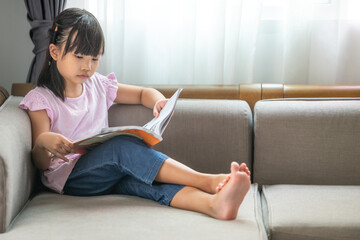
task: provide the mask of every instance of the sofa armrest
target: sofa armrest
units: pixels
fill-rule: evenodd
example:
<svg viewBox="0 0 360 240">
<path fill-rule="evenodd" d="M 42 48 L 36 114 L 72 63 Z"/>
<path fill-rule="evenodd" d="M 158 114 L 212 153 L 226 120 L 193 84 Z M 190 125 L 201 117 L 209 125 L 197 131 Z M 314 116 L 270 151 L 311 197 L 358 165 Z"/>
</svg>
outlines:
<svg viewBox="0 0 360 240">
<path fill-rule="evenodd" d="M 31 161 L 31 125 L 30 120 L 26 112 L 18 107 L 19 104 L 22 98 L 18 97 L 10 96 L 0 108 L 0 194 L 0 232 L 5 232 L 12 221 L 25 205 L 29 198 L 34 186 L 35 176 L 36 171 Z"/>
<path fill-rule="evenodd" d="M 1 86 L 0 87 L 0 106 L 4 103 L 9 96 L 9 95 L 6 89 Z"/>
</svg>

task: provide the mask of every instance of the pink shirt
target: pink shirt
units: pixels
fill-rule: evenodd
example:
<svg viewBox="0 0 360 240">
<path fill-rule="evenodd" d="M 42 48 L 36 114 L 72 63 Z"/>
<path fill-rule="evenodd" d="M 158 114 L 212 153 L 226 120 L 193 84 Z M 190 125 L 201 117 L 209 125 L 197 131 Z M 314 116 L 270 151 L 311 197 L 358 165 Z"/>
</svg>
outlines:
<svg viewBox="0 0 360 240">
<path fill-rule="evenodd" d="M 113 103 L 117 92 L 117 79 L 113 73 L 103 77 L 100 73 L 96 73 L 83 84 L 83 91 L 80 97 L 74 98 L 65 98 L 64 102 L 53 94 L 49 89 L 41 87 L 37 87 L 29 92 L 20 103 L 19 107 L 23 109 L 28 109 L 32 111 L 42 110 L 46 110 L 51 123 L 50 128 L 51 132 L 59 133 L 72 140 L 77 140 L 92 134 L 103 128 L 108 127 L 108 110 Z M 62 193 L 65 184 L 74 166 L 81 155 L 72 153 L 67 155 L 69 162 L 66 162 L 58 158 L 53 158 L 48 169 L 42 172 L 41 179 L 44 185 L 58 193 Z"/>
</svg>

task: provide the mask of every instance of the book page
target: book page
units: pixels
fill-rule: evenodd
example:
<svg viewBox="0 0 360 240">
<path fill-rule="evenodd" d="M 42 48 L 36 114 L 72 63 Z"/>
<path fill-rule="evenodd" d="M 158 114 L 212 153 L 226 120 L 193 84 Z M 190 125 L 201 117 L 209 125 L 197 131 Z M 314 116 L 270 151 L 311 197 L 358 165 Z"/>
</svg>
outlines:
<svg viewBox="0 0 360 240">
<path fill-rule="evenodd" d="M 165 129 L 168 124 L 170 119 L 173 115 L 177 100 L 183 88 L 179 88 L 168 101 L 160 112 L 158 118 L 153 118 L 150 122 L 146 123 L 143 127 L 152 131 L 158 134 L 158 135 L 162 135 Z"/>
<path fill-rule="evenodd" d="M 88 138 L 80 139 L 74 142 L 75 145 L 80 147 L 84 147 L 88 148 L 95 144 L 96 145 L 97 145 L 106 141 L 107 141 L 112 138 L 119 135 L 127 135 L 139 138 L 140 139 L 150 146 L 152 146 L 156 144 L 161 141 L 162 141 L 162 137 L 148 129 L 138 126 L 119 126 L 121 127 L 117 127 L 107 128 L 103 129 L 101 133 L 98 134 Z"/>
</svg>

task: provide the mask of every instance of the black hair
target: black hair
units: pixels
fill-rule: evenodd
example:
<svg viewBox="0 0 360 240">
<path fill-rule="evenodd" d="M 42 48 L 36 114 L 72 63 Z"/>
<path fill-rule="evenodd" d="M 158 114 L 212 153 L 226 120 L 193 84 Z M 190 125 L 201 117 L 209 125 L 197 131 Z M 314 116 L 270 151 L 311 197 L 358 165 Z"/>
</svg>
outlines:
<svg viewBox="0 0 360 240">
<path fill-rule="evenodd" d="M 49 41 L 49 45 L 53 44 L 60 48 L 65 44 L 62 58 L 66 53 L 74 51 L 75 54 L 90 55 L 94 57 L 98 56 L 99 54 L 103 55 L 105 46 L 104 37 L 101 27 L 94 15 L 84 9 L 70 8 L 63 11 L 55 18 L 52 26 L 48 33 Z M 63 78 L 59 72 L 56 63 L 51 56 L 48 47 L 45 61 L 37 82 L 37 86 L 48 88 L 58 97 L 64 101 L 65 97 L 65 83 Z"/>
</svg>

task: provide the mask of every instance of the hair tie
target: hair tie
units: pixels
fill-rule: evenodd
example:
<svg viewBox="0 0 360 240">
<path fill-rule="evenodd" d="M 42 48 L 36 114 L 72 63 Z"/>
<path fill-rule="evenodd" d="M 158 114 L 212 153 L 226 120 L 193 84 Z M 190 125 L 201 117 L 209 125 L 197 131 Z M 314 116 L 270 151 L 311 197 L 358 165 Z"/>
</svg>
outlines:
<svg viewBox="0 0 360 240">
<path fill-rule="evenodd" d="M 58 24 L 55 23 L 55 27 L 54 31 L 53 36 L 50 43 L 51 43 L 55 44 L 57 35 L 58 28 Z"/>
</svg>

